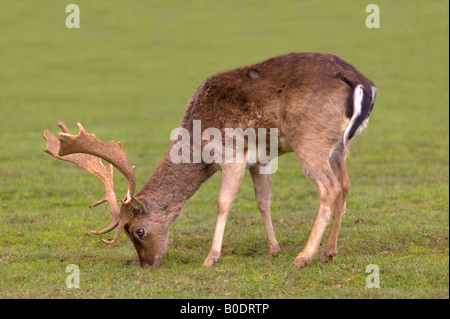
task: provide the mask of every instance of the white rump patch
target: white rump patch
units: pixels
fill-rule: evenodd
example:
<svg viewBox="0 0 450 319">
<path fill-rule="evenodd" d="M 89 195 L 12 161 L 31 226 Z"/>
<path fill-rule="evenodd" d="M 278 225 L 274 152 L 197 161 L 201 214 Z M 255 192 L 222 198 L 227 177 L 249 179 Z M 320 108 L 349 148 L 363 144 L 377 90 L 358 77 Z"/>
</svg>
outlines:
<svg viewBox="0 0 450 319">
<path fill-rule="evenodd" d="M 374 86 L 371 87 L 372 95 L 372 104 L 374 103 L 376 96 L 377 90 L 378 89 Z"/>
</svg>

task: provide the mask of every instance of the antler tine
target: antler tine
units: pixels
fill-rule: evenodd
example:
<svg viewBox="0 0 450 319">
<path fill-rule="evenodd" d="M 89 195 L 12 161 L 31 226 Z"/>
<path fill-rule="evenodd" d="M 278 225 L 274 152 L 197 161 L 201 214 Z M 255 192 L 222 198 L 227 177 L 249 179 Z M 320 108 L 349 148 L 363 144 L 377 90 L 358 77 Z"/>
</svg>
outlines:
<svg viewBox="0 0 450 319">
<path fill-rule="evenodd" d="M 101 158 L 112 164 L 115 167 L 127 178 L 128 184 L 128 188 L 126 196 L 121 202 L 128 204 L 131 202 L 134 192 L 136 184 L 135 175 L 135 166 L 131 165 L 126 155 L 124 148 L 120 142 L 117 143 L 112 141 L 107 143 L 101 141 L 93 134 L 88 134 L 80 123 L 77 123 L 80 131 L 76 136 L 69 133 L 59 133 L 58 136 L 60 143 L 59 155 L 64 156 L 69 154 L 80 153 L 90 154 Z"/>
<path fill-rule="evenodd" d="M 113 185 L 113 166 L 110 164 L 104 166 L 99 157 L 88 154 L 83 154 L 81 153 L 65 155 L 63 156 L 59 155 L 60 149 L 60 142 L 57 137 L 47 130 L 45 130 L 43 135 L 47 142 L 47 147 L 42 150 L 58 159 L 72 162 L 80 166 L 99 179 L 104 184 L 105 190 L 105 194 L 102 199 L 88 206 L 92 207 L 96 206 L 106 201 L 109 203 L 112 220 L 109 226 L 101 230 L 90 230 L 91 233 L 99 235 L 109 232 L 119 225 L 120 219 L 119 215 L 120 213 L 120 207 L 117 200 Z M 69 130 L 63 122 L 59 122 L 58 125 L 65 134 L 70 134 Z"/>
</svg>

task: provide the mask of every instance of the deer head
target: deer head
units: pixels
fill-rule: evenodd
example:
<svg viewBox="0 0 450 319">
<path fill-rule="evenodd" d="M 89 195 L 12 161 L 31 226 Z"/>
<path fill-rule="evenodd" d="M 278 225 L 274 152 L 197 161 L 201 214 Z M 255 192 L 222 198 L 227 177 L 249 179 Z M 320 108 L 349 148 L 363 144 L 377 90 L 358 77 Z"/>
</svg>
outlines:
<svg viewBox="0 0 450 319">
<path fill-rule="evenodd" d="M 96 138 L 94 134 L 88 134 L 80 123 L 77 123 L 80 131 L 77 135 L 72 135 L 64 123 L 59 122 L 58 126 L 64 131 L 58 134 L 58 138 L 45 129 L 43 136 L 47 141 L 47 147 L 42 150 L 58 159 L 75 163 L 96 177 L 104 184 L 105 194 L 103 198 L 89 207 L 93 207 L 105 202 L 109 203 L 112 220 L 110 225 L 101 230 L 90 230 L 91 234 L 102 235 L 117 228 L 113 237 L 103 241 L 108 244 L 116 243 L 123 229 L 134 245 L 142 267 L 158 267 L 161 261 L 161 257 L 167 247 L 169 226 L 153 220 L 150 210 L 146 205 L 146 201 L 135 197 L 134 193 L 136 184 L 135 173 L 135 166 L 131 165 L 121 144 L 112 141 L 108 143 L 103 142 Z M 126 178 L 128 182 L 127 193 L 123 199 L 117 200 L 113 184 L 113 167 L 117 168 Z M 108 162 L 107 166 L 103 165 L 101 158 Z"/>
</svg>

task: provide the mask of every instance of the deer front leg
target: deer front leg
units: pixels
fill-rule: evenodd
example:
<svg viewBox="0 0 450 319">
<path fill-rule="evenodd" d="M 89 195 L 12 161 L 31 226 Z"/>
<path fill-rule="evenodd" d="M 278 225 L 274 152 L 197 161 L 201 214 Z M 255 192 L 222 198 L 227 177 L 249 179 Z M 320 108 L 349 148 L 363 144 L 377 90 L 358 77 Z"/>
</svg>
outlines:
<svg viewBox="0 0 450 319">
<path fill-rule="evenodd" d="M 245 170 L 245 163 L 233 163 L 229 164 L 222 164 L 222 179 L 217 206 L 217 219 L 216 226 L 210 251 L 203 264 L 204 267 L 210 267 L 217 263 L 221 253 L 223 236 L 228 215 L 231 206 L 242 180 Z"/>
<path fill-rule="evenodd" d="M 255 195 L 258 208 L 262 215 L 265 226 L 267 238 L 268 250 L 268 257 L 276 257 L 280 252 L 280 248 L 275 235 L 272 223 L 270 212 L 271 179 L 271 174 L 260 174 L 259 169 L 261 168 L 258 166 L 254 166 L 249 169 L 253 181 L 254 187 Z"/>
</svg>

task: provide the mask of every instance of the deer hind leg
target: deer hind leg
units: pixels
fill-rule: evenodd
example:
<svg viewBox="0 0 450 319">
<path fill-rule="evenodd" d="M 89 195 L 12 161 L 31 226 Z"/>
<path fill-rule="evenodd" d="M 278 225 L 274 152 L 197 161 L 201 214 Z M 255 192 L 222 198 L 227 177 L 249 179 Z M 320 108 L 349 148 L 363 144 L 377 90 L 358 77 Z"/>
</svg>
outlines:
<svg viewBox="0 0 450 319">
<path fill-rule="evenodd" d="M 315 152 L 315 157 L 310 157 L 311 151 L 301 152 L 294 149 L 302 164 L 304 173 L 317 185 L 320 197 L 320 204 L 318 213 L 309 238 L 304 249 L 295 259 L 293 264 L 300 267 L 303 267 L 311 263 L 317 253 L 322 237 L 330 219 L 332 212 L 341 193 L 341 187 L 329 163 L 328 152 L 321 153 Z M 320 145 L 313 148 L 316 150 L 320 149 Z"/>
<path fill-rule="evenodd" d="M 332 153 L 334 154 L 331 156 L 330 161 L 331 166 L 334 173 L 341 186 L 341 191 L 340 195 L 337 200 L 336 205 L 334 212 L 332 224 L 330 232 L 325 247 L 323 251 L 321 261 L 326 262 L 331 260 L 337 255 L 337 240 L 340 227 L 341 219 L 345 212 L 346 206 L 346 198 L 348 193 L 350 189 L 350 181 L 348 177 L 346 166 L 346 160 L 347 152 L 342 148 Z"/>
<path fill-rule="evenodd" d="M 265 226 L 267 238 L 268 250 L 268 257 L 276 257 L 280 252 L 280 248 L 275 236 L 270 213 L 270 206 L 271 184 L 271 174 L 260 174 L 260 166 L 254 166 L 249 169 L 254 186 L 255 195 L 258 208 L 262 215 Z"/>
<path fill-rule="evenodd" d="M 232 163 L 230 164 L 222 164 L 222 179 L 217 206 L 217 219 L 216 226 L 210 251 L 203 264 L 204 267 L 211 267 L 218 262 L 221 252 L 223 236 L 228 215 L 233 201 L 236 195 L 244 174 L 246 163 Z"/>
</svg>

